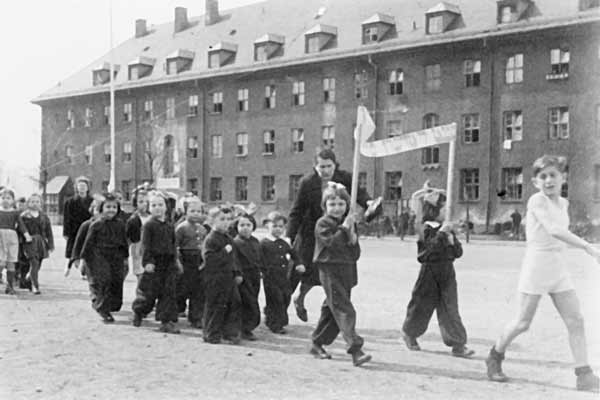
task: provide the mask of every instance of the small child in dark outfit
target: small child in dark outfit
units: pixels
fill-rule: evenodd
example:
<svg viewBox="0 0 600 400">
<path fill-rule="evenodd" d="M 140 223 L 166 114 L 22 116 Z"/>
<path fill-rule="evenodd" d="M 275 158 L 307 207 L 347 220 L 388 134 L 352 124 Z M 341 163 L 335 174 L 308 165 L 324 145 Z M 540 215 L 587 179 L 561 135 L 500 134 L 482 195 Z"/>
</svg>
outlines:
<svg viewBox="0 0 600 400">
<path fill-rule="evenodd" d="M 326 299 L 322 306 L 319 321 L 312 335 L 312 345 L 310 353 L 321 359 L 331 359 L 330 354 L 322 347 L 332 343 L 341 331 L 347 346 L 347 353 L 351 355 L 354 366 L 359 366 L 371 360 L 371 356 L 366 354 L 362 350 L 364 339 L 356 333 L 356 312 L 351 300 L 351 289 L 357 285 L 357 261 L 360 255 L 360 250 L 354 215 L 348 213 L 351 200 L 344 186 L 334 182 L 329 182 L 327 187 L 323 190 L 322 203 L 324 214 L 317 222 L 315 228 L 315 248 L 313 263 L 319 270 L 319 277 L 326 295 Z"/>
<path fill-rule="evenodd" d="M 203 256 L 205 266 L 204 270 L 205 286 L 205 303 L 203 319 L 203 338 L 206 343 L 219 344 L 223 338 L 236 345 L 240 340 L 240 297 L 237 287 L 243 280 L 241 273 L 237 268 L 233 259 L 233 241 L 227 233 L 232 221 L 232 210 L 226 207 L 217 207 L 209 210 L 209 217 L 212 229 L 204 241 Z"/>
<path fill-rule="evenodd" d="M 173 323 L 177 320 L 176 297 L 176 277 L 184 271 L 176 260 L 175 233 L 173 226 L 166 219 L 166 199 L 159 193 L 150 193 L 148 197 L 149 203 L 149 208 L 152 218 L 142 226 L 142 263 L 144 271 L 136 289 L 136 298 L 131 306 L 134 313 L 133 325 L 139 327 L 144 317 L 151 312 L 156 303 L 155 319 L 161 322 L 160 332 L 176 334 L 181 333 Z"/>
<path fill-rule="evenodd" d="M 241 310 L 242 338 L 253 342 L 256 338 L 252 331 L 260 324 L 261 317 L 258 296 L 260 291 L 261 279 L 261 271 L 263 268 L 263 263 L 259 241 L 252 234 L 256 228 L 256 222 L 253 216 L 246 214 L 238 216 L 233 226 L 237 234 L 234 239 L 234 261 L 241 272 L 243 277 L 243 281 L 238 287 L 241 300 Z"/>
<path fill-rule="evenodd" d="M 179 314 L 185 313 L 186 307 L 186 302 L 189 302 L 187 317 L 193 328 L 201 328 L 204 303 L 204 298 L 203 269 L 202 248 L 203 242 L 209 232 L 203 225 L 205 218 L 204 210 L 202 202 L 197 198 L 185 203 L 185 220 L 178 224 L 175 233 L 179 260 L 183 267 L 183 274 L 178 277 L 176 292 L 176 296 L 177 310 Z"/>
<path fill-rule="evenodd" d="M 92 306 L 107 324 L 115 321 L 110 311 L 118 311 L 122 304 L 123 266 L 127 259 L 128 253 L 124 222 L 116 217 L 119 207 L 118 202 L 114 196 L 108 194 L 100 205 L 100 211 L 102 216 L 90 225 L 81 253 L 81 258 L 86 262 L 89 286 L 92 297 Z"/>
<path fill-rule="evenodd" d="M 452 347 L 452 356 L 467 358 L 473 357 L 474 351 L 466 347 L 467 335 L 458 310 L 457 286 L 453 260 L 462 256 L 462 247 L 455 234 L 450 222 L 439 223 L 445 219 L 445 195 L 440 192 L 427 192 L 422 207 L 422 215 L 423 228 L 417 243 L 418 249 L 418 260 L 421 264 L 420 272 L 412 292 L 412 296 L 407 308 L 407 314 L 403 326 L 402 336 L 408 348 L 414 351 L 419 351 L 420 347 L 416 339 L 425 332 L 434 310 L 436 310 L 438 322 L 443 340 L 446 345 Z"/>
<path fill-rule="evenodd" d="M 296 253 L 289 242 L 284 236 L 287 220 L 280 212 L 274 211 L 269 213 L 266 221 L 269 234 L 261 240 L 260 245 L 264 264 L 263 277 L 266 305 L 264 310 L 265 314 L 265 323 L 272 332 L 280 334 L 286 334 L 285 327 L 289 323 L 287 310 L 291 300 L 292 290 L 289 278 L 293 267 L 299 273 L 303 273 L 305 269 Z"/>
</svg>

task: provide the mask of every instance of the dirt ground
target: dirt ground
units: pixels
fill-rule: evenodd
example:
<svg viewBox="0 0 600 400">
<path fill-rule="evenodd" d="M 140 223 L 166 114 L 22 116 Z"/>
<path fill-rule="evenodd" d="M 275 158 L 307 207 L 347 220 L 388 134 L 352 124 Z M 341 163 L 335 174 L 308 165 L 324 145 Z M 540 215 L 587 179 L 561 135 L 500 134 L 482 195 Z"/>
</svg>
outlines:
<svg viewBox="0 0 600 400">
<path fill-rule="evenodd" d="M 476 242 L 465 245 L 465 256 L 456 262 L 461 314 L 469 335 L 469 345 L 478 352 L 473 360 L 453 359 L 441 341 L 435 317 L 421 340 L 422 352 L 409 352 L 400 339 L 400 329 L 413 284 L 418 272 L 414 241 L 391 238 L 362 240 L 363 255 L 359 265 L 359 284 L 352 294 L 358 315 L 358 332 L 365 337 L 365 350 L 373 355 L 373 361 L 361 368 L 354 368 L 340 338 L 330 347 L 334 360 L 317 360 L 307 354 L 311 329 L 315 326 L 323 293 L 318 287 L 307 298 L 309 323 L 299 321 L 290 307 L 291 324 L 286 335 L 273 335 L 262 325 L 255 331 L 260 340 L 239 345 L 212 345 L 203 343 L 200 332 L 181 321 L 182 335 L 167 335 L 157 332 L 157 323 L 148 317 L 140 329 L 132 327 L 130 306 L 134 296 L 135 277 L 127 277 L 124 310 L 115 314 L 116 324 L 104 326 L 91 308 L 86 283 L 75 270 L 67 279 L 62 276 L 64 243 L 59 238 L 57 250 L 43 266 L 41 274 L 41 297 L 22 290 L 17 297 L 0 294 L 0 399 L 217 399 L 592 399 L 598 396 L 573 390 L 575 382 L 565 328 L 549 299 L 544 299 L 530 331 L 517 339 L 507 354 L 504 370 L 513 379 L 507 384 L 490 383 L 485 376 L 484 358 L 503 326 L 513 315 L 516 305 L 515 291 L 520 261 L 524 248 L 522 243 Z M 600 315 L 595 307 L 599 298 L 600 268 L 581 251 L 569 250 L 573 273 L 586 321 L 591 366 L 600 371 Z"/>
</svg>

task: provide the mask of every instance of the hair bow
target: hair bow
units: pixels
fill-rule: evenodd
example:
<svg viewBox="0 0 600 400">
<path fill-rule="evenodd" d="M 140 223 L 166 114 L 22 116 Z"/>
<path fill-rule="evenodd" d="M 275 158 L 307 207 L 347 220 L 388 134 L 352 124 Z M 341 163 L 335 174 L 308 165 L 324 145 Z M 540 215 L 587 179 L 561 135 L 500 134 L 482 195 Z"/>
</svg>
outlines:
<svg viewBox="0 0 600 400">
<path fill-rule="evenodd" d="M 327 184 L 329 188 L 337 190 L 347 189 L 346 188 L 343 184 L 331 181 L 330 180 Z"/>
</svg>

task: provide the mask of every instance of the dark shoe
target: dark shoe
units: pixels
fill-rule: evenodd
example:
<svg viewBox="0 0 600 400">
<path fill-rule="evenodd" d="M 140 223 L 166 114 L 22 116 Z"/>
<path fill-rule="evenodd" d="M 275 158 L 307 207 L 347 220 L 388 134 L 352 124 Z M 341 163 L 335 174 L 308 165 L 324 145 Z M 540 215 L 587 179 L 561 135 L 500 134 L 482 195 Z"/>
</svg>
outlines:
<svg viewBox="0 0 600 400">
<path fill-rule="evenodd" d="M 274 333 L 283 335 L 288 333 L 287 332 L 286 329 L 282 327 L 282 328 L 275 330 Z"/>
<path fill-rule="evenodd" d="M 332 357 L 321 345 L 313 344 L 309 352 L 314 356 L 317 358 L 322 359 L 331 359 Z"/>
<path fill-rule="evenodd" d="M 12 286 L 7 286 L 5 289 L 5 294 L 14 295 L 16 295 L 16 292 Z"/>
<path fill-rule="evenodd" d="M 221 344 L 221 338 L 203 338 L 204 342 L 211 344 Z"/>
<path fill-rule="evenodd" d="M 142 323 L 143 317 L 141 314 L 135 313 L 134 312 L 133 322 L 133 326 L 136 327 L 140 327 Z"/>
<path fill-rule="evenodd" d="M 108 312 L 99 312 L 100 315 L 105 323 L 112 323 L 115 321 L 112 315 Z"/>
<path fill-rule="evenodd" d="M 36 295 L 41 295 L 41 291 L 37 288 L 36 287 L 33 291 L 33 294 Z"/>
<path fill-rule="evenodd" d="M 190 322 L 191 327 L 195 329 L 203 329 L 202 322 L 198 321 L 193 321 L 195 322 Z"/>
<path fill-rule="evenodd" d="M 486 360 L 487 371 L 487 375 L 490 380 L 496 382 L 504 382 L 508 381 L 508 377 L 503 373 L 501 364 L 504 359 L 504 353 L 500 353 L 495 350 L 495 348 L 492 348 Z"/>
<path fill-rule="evenodd" d="M 402 338 L 404 341 L 408 349 L 412 351 L 420 351 L 421 349 L 416 339 L 416 338 L 409 336 L 403 331 L 402 332 Z"/>
<path fill-rule="evenodd" d="M 294 299 L 294 305 L 296 312 L 297 316 L 301 321 L 306 322 L 307 322 L 308 318 L 307 316 L 307 312 L 306 308 L 302 305 L 298 303 L 297 299 Z"/>
<path fill-rule="evenodd" d="M 257 339 L 257 337 L 253 334 L 254 333 L 249 331 L 247 332 L 243 332 L 242 335 L 242 339 L 249 341 L 256 341 Z"/>
<path fill-rule="evenodd" d="M 371 361 L 372 357 L 371 355 L 367 355 L 360 349 L 352 353 L 352 355 L 353 365 L 358 367 L 370 361 Z"/>
<path fill-rule="evenodd" d="M 241 340 L 239 336 L 227 336 L 222 338 L 224 340 L 230 344 L 235 345 L 236 345 L 240 344 Z"/>
<path fill-rule="evenodd" d="M 171 322 L 165 322 L 167 323 L 162 323 L 159 329 L 160 332 L 174 334 L 180 334 L 180 330 Z"/>
<path fill-rule="evenodd" d="M 465 346 L 462 346 L 458 347 L 454 347 L 452 350 L 452 354 L 454 357 L 465 358 L 471 358 L 475 353 L 475 351 Z"/>
<path fill-rule="evenodd" d="M 599 393 L 599 388 L 600 378 L 596 375 L 590 370 L 589 372 L 577 376 L 576 387 L 578 391 L 587 391 Z"/>
<path fill-rule="evenodd" d="M 14 295 L 16 295 L 16 292 L 13 287 L 13 284 L 15 280 L 15 272 L 13 271 L 7 271 L 7 280 L 6 285 L 5 294 Z"/>
</svg>

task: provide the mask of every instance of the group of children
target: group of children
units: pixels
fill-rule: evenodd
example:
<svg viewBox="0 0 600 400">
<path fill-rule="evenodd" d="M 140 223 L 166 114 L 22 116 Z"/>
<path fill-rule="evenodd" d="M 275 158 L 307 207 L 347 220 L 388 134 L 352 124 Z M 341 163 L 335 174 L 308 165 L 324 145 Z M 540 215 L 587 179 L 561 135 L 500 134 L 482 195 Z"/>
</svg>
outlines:
<svg viewBox="0 0 600 400">
<path fill-rule="evenodd" d="M 285 334 L 292 291 L 289 279 L 292 273 L 304 274 L 305 268 L 285 234 L 286 219 L 280 212 L 271 212 L 266 221 L 268 233 L 261 241 L 252 235 L 258 225 L 252 214 L 228 205 L 217 206 L 207 212 L 199 198 L 188 198 L 184 204 L 185 214 L 180 221 L 172 222 L 165 197 L 160 191 L 137 191 L 134 201 L 136 211 L 125 219 L 117 198 L 109 193 L 92 201 L 92 217 L 80 226 L 73 242 L 71 258 L 86 272 L 94 308 L 106 323 L 115 321 L 111 313 L 120 309 L 123 301 L 123 281 L 129 269 L 137 276 L 136 298 L 133 302 L 133 325 L 138 327 L 154 308 L 162 332 L 179 333 L 176 322 L 185 312 L 192 327 L 203 329 L 203 340 L 209 343 L 239 343 L 241 339 L 256 340 L 253 330 L 260 324 L 261 314 L 258 298 L 262 279 L 266 303 L 264 308 L 265 324 L 274 333 Z M 575 362 L 576 386 L 578 390 L 598 391 L 599 380 L 588 364 L 583 320 L 564 254 L 565 244 L 583 249 L 600 263 L 600 252 L 588 243 L 569 232 L 568 202 L 559 196 L 567 162 L 561 157 L 545 156 L 535 161 L 533 182 L 538 191 L 527 204 L 527 247 L 519 281 L 520 307 L 516 320 L 510 323 L 492 348 L 486 360 L 489 380 L 503 382 L 508 379 L 501 369 L 504 353 L 511 342 L 529 327 L 542 295 L 549 294 L 566 325 Z M 402 329 L 402 336 L 409 350 L 421 350 L 416 338 L 424 333 L 435 309 L 444 343 L 452 348 L 451 355 L 470 359 L 474 352 L 466 346 L 467 334 L 458 312 L 457 285 L 453 261 L 462 255 L 462 247 L 444 213 L 446 200 L 444 192 L 427 186 L 412 197 L 419 200 L 417 219 L 420 225 L 417 247 L 421 270 L 413 290 Z M 359 366 L 372 359 L 362 351 L 363 339 L 356 331 L 356 312 L 351 301 L 351 290 L 357 283 L 357 261 L 360 255 L 355 214 L 351 209 L 350 198 L 345 186 L 329 181 L 323 188 L 321 204 L 323 215 L 315 225 L 315 249 L 312 262 L 318 268 L 320 281 L 326 296 L 318 323 L 312 335 L 311 355 L 323 359 L 332 358 L 324 346 L 331 344 L 341 331 L 354 365 Z M 49 223 L 41 211 L 39 196 L 33 195 L 27 202 L 27 210 L 20 213 L 13 208 L 14 195 L 9 189 L 0 189 L 0 260 L 8 271 L 7 292 L 11 292 L 18 249 L 18 231 L 22 234 L 31 268 L 29 276 L 35 291 L 39 292 L 37 273 L 42 260 L 54 248 Z"/>
<path fill-rule="evenodd" d="M 0 271 L 6 270 L 6 294 L 15 295 L 15 284 L 18 279 L 20 289 L 25 287 L 37 295 L 41 294 L 39 282 L 39 271 L 43 261 L 55 249 L 51 224 L 49 219 L 41 210 L 42 200 L 40 194 L 33 194 L 23 202 L 23 206 L 19 207 L 16 203 L 14 190 L 4 187 L 0 187 Z"/>
</svg>

